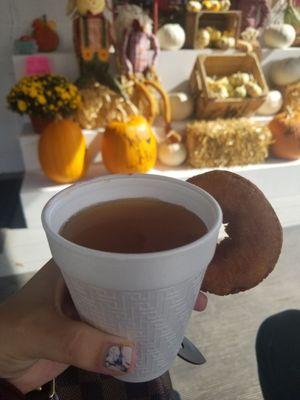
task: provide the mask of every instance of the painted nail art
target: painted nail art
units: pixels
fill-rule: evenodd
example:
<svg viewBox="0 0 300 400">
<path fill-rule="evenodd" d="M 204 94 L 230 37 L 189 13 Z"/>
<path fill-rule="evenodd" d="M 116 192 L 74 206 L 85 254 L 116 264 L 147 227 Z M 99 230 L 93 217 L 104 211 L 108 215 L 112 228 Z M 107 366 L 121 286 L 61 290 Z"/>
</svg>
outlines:
<svg viewBox="0 0 300 400">
<path fill-rule="evenodd" d="M 111 370 L 119 372 L 124 372 L 124 373 L 128 372 L 132 362 L 132 353 L 133 351 L 131 347 L 127 346 L 118 346 L 116 345 L 109 348 L 106 356 L 105 363 L 105 367 Z"/>
</svg>

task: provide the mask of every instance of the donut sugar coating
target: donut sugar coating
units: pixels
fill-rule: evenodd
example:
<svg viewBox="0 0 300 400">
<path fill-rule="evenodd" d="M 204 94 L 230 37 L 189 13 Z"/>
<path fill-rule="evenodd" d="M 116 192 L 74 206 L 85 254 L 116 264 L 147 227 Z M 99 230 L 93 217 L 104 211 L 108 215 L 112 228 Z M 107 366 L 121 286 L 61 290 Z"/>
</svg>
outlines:
<svg viewBox="0 0 300 400">
<path fill-rule="evenodd" d="M 255 287 L 272 272 L 278 260 L 282 246 L 282 227 L 274 210 L 264 195 L 253 183 L 237 174 L 220 170 L 216 170 L 193 177 L 187 181 L 205 190 L 217 200 L 223 212 L 223 221 L 228 237 L 218 243 L 215 255 L 206 272 L 201 290 L 221 296 L 238 293 Z"/>
</svg>

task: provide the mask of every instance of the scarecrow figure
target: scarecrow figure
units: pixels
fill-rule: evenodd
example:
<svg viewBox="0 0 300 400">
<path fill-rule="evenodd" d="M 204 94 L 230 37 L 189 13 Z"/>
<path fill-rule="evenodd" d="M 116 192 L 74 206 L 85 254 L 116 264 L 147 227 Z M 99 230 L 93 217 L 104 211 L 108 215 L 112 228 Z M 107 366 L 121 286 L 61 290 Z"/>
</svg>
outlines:
<svg viewBox="0 0 300 400">
<path fill-rule="evenodd" d="M 159 51 L 158 41 L 152 30 L 152 21 L 146 13 L 138 6 L 130 4 L 118 7 L 118 15 L 115 23 L 117 34 L 117 42 L 120 58 L 121 67 L 125 72 L 127 74 L 145 74 L 149 71 L 153 70 Z M 153 54 L 150 58 L 150 50 L 153 50 Z"/>
<path fill-rule="evenodd" d="M 231 0 L 231 9 L 238 10 L 242 11 L 242 23 L 241 30 L 243 31 L 249 27 L 257 29 L 262 28 L 265 26 L 271 10 L 267 0 Z"/>
<path fill-rule="evenodd" d="M 73 30 L 75 50 L 79 61 L 80 73 L 80 77 L 78 82 L 79 86 L 86 86 L 87 82 L 96 81 L 120 93 L 120 89 L 117 83 L 109 73 L 109 51 L 112 41 L 111 22 L 109 19 L 109 10 L 104 0 L 69 0 L 68 9 L 68 14 L 73 16 Z"/>
</svg>

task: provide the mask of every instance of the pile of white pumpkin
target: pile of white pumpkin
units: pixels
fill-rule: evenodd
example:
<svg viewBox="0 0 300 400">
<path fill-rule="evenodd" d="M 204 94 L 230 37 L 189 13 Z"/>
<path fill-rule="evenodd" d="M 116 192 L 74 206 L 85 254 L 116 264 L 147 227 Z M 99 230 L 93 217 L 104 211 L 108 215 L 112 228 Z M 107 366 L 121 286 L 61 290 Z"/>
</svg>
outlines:
<svg viewBox="0 0 300 400">
<path fill-rule="evenodd" d="M 296 38 L 296 32 L 295 28 L 291 25 L 282 23 L 283 24 L 271 24 L 264 30 L 263 35 L 264 44 L 268 47 L 273 48 L 286 48 L 291 46 L 294 42 Z"/>
<path fill-rule="evenodd" d="M 272 85 L 279 88 L 285 87 L 296 83 L 300 81 L 300 56 L 295 58 L 289 58 L 277 61 L 272 64 L 270 68 L 269 75 L 269 79 Z M 277 90 L 271 90 L 268 95 L 264 104 L 260 108 L 257 112 L 260 115 L 270 115 L 278 113 L 282 107 L 283 103 L 281 91 Z"/>
</svg>

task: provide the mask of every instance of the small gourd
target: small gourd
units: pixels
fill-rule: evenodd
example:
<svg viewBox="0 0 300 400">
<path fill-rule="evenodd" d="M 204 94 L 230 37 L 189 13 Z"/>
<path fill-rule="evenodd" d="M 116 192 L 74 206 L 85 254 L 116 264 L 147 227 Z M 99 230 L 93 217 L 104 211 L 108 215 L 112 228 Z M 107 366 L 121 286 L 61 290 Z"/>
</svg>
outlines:
<svg viewBox="0 0 300 400">
<path fill-rule="evenodd" d="M 165 165 L 170 167 L 174 167 L 179 166 L 184 163 L 187 157 L 187 150 L 186 146 L 182 143 L 182 139 L 180 135 L 175 131 L 171 131 L 168 135 L 165 141 L 160 144 L 158 150 L 158 157 L 160 162 Z"/>
<path fill-rule="evenodd" d="M 296 33 L 295 29 L 292 25 L 286 24 L 273 24 L 265 29 L 263 36 L 264 41 L 267 46 L 273 48 L 286 48 L 291 46 L 294 42 L 296 37 Z"/>
<path fill-rule="evenodd" d="M 202 10 L 202 6 L 200 2 L 196 0 L 192 0 L 188 1 L 188 2 L 186 7 L 188 12 L 192 12 L 196 13 L 201 11 Z"/>
<path fill-rule="evenodd" d="M 246 85 L 241 85 L 243 86 L 239 86 L 235 87 L 233 94 L 234 95 L 233 97 L 239 98 L 243 98 L 247 97 L 247 90 L 245 86 Z"/>
<path fill-rule="evenodd" d="M 262 88 L 256 83 L 250 81 L 250 82 L 246 84 L 246 88 L 248 96 L 251 97 L 255 98 L 256 97 L 262 96 L 263 92 Z"/>
<path fill-rule="evenodd" d="M 85 139 L 79 126 L 75 123 L 69 120 L 57 120 L 47 126 L 47 127 L 42 134 L 39 141 L 39 157 L 41 166 L 46 176 L 50 179 L 58 183 L 71 183 L 76 181 L 81 178 L 85 170 L 85 162 L 86 146 Z"/>
<path fill-rule="evenodd" d="M 268 93 L 265 101 L 262 105 L 257 111 L 257 114 L 264 116 L 272 115 L 273 114 L 277 114 L 281 109 L 283 104 L 283 100 L 281 92 L 277 90 L 273 90 Z"/>
<path fill-rule="evenodd" d="M 295 160 L 300 158 L 300 112 L 296 110 L 287 109 L 288 110 L 275 116 L 273 120 L 270 122 L 269 127 L 271 131 L 273 136 L 274 142 L 271 147 L 272 154 L 277 157 L 290 160 Z"/>
<path fill-rule="evenodd" d="M 216 44 L 215 44 L 218 49 L 226 50 L 229 49 L 230 45 L 229 38 L 225 36 L 223 36 L 218 40 L 217 40 Z"/>
<path fill-rule="evenodd" d="M 249 83 L 251 78 L 250 79 L 250 75 L 247 73 L 242 72 L 238 72 L 233 74 L 229 77 L 229 81 L 231 85 L 235 87 L 245 85 Z"/>
<path fill-rule="evenodd" d="M 221 5 L 219 1 L 220 0 L 204 0 L 202 3 L 203 6 L 208 10 L 214 12 L 219 12 L 221 9 Z"/>
<path fill-rule="evenodd" d="M 205 48 L 209 46 L 211 38 L 209 31 L 205 29 L 199 29 L 197 33 L 196 40 L 196 47 L 199 48 Z"/>
<path fill-rule="evenodd" d="M 111 173 L 146 173 L 154 167 L 157 159 L 157 143 L 152 128 L 148 122 L 143 116 L 138 115 L 131 117 L 127 122 L 122 122 L 114 121 L 109 124 L 106 129 L 103 137 L 102 148 L 102 155 L 104 164 Z"/>
<path fill-rule="evenodd" d="M 178 24 L 173 24 L 169 23 L 171 24 L 166 24 L 161 27 L 157 32 L 157 36 L 160 46 L 161 49 L 166 50 L 175 51 L 180 50 L 183 46 L 185 42 L 185 38 L 186 38 L 185 32 L 182 27 Z"/>
<path fill-rule="evenodd" d="M 300 80 L 300 57 L 295 58 L 289 58 L 275 62 L 272 64 L 270 72 L 270 76 L 272 83 L 278 86 L 283 86 L 287 85 L 292 84 Z"/>
</svg>

